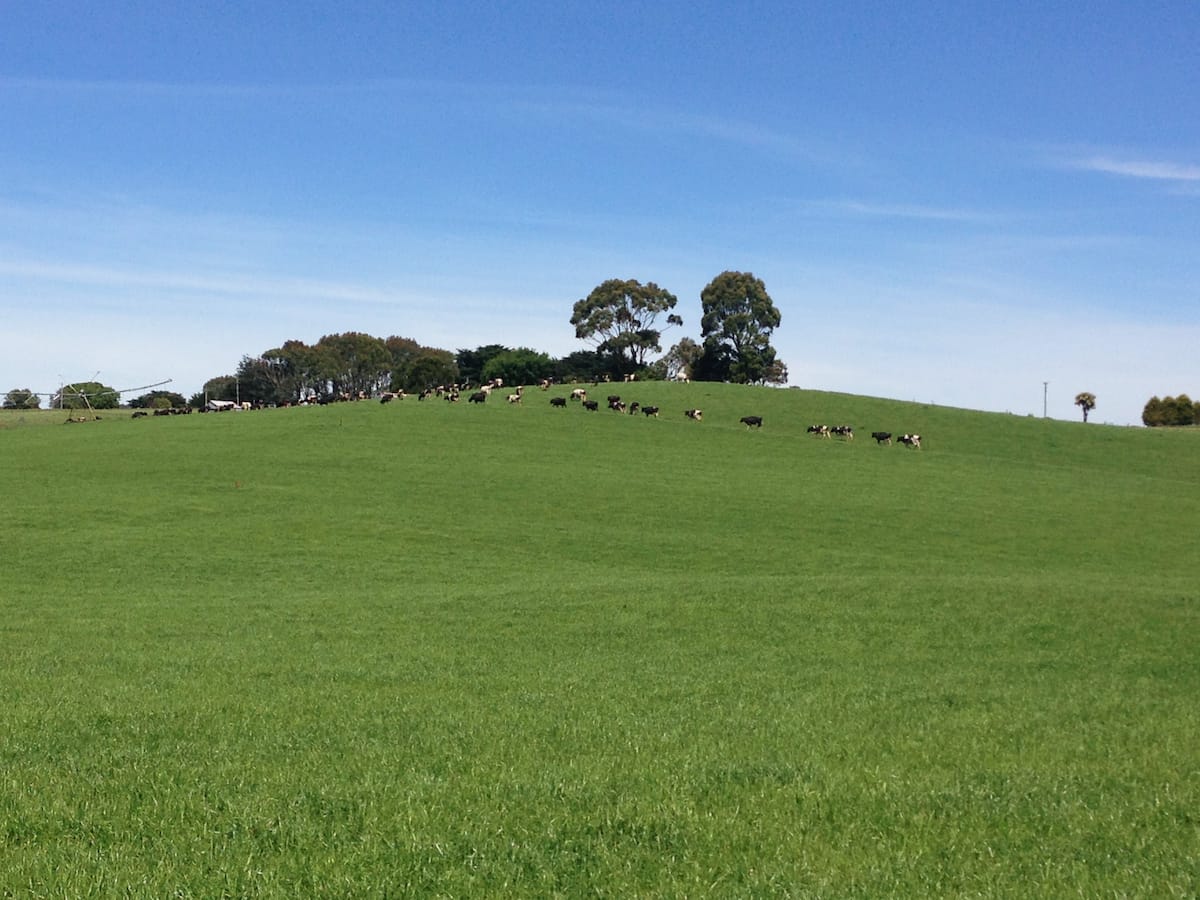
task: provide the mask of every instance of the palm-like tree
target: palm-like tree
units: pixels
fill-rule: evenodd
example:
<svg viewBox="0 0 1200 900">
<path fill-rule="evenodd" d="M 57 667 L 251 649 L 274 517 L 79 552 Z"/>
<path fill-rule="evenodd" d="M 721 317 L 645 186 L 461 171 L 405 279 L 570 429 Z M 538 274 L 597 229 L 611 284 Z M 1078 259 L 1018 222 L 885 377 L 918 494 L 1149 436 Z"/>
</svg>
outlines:
<svg viewBox="0 0 1200 900">
<path fill-rule="evenodd" d="M 1089 392 L 1081 392 L 1075 398 L 1074 403 L 1082 409 L 1084 423 L 1087 422 L 1089 412 L 1096 407 L 1096 399 L 1095 395 Z"/>
</svg>

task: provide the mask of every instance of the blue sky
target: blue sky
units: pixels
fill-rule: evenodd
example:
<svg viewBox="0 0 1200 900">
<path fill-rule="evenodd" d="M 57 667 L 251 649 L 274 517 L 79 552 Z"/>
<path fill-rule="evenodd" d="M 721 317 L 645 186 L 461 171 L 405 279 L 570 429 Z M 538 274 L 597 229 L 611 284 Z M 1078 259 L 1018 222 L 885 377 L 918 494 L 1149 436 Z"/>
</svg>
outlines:
<svg viewBox="0 0 1200 900">
<path fill-rule="evenodd" d="M 283 341 L 346 331 L 403 336 L 450 350 L 497 342 L 561 355 L 584 348 L 569 323 L 572 304 L 608 277 L 654 281 L 677 294 L 685 327 L 666 331 L 663 347 L 699 332 L 700 290 L 721 270 L 750 270 L 763 279 L 783 317 L 773 341 L 797 386 L 1024 414 L 1049 415 L 1076 420 L 1075 394 L 1096 393 L 1094 421 L 1136 424 L 1149 397 L 1200 390 L 1200 2 L 973 2 L 656 3 L 639 10 L 603 3 L 7 2 L 0 12 L 0 391 L 92 378 L 121 389 L 168 379 L 183 395 Z"/>
</svg>

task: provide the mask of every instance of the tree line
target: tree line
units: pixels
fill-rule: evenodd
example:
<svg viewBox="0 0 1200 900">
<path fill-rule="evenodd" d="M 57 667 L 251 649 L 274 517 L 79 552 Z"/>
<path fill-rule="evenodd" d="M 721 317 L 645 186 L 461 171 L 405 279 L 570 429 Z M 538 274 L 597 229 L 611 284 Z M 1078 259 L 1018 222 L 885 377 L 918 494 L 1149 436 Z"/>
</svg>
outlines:
<svg viewBox="0 0 1200 900">
<path fill-rule="evenodd" d="M 557 359 L 534 349 L 493 344 L 451 352 L 396 335 L 382 338 L 358 332 L 325 335 L 313 345 L 294 339 L 254 356 L 244 355 L 234 373 L 211 378 L 191 399 L 170 391 L 152 391 L 128 402 L 131 407 L 200 406 L 212 399 L 271 405 L 311 398 L 374 395 L 384 392 L 416 392 L 438 384 L 477 383 L 500 378 L 506 384 L 534 384 L 543 380 L 568 381 L 622 380 L 627 375 L 656 380 L 684 375 L 696 380 L 786 384 L 787 370 L 769 341 L 781 318 L 762 281 L 751 273 L 726 271 L 714 278 L 701 292 L 700 342 L 685 336 L 662 356 L 662 330 L 684 324 L 675 312 L 676 295 L 652 282 L 609 278 L 573 305 L 570 321 L 578 338 L 594 346 Z M 51 402 L 63 408 L 111 408 L 121 401 L 118 392 L 97 382 L 66 386 Z M 5 408 L 38 408 L 41 398 L 30 390 L 13 389 L 4 400 Z"/>
<path fill-rule="evenodd" d="M 1195 425 L 1200 424 L 1200 402 L 1194 403 L 1185 393 L 1174 397 L 1168 396 L 1164 398 L 1152 397 L 1145 405 L 1142 416 L 1143 424 L 1149 427 L 1165 427 Z"/>
</svg>

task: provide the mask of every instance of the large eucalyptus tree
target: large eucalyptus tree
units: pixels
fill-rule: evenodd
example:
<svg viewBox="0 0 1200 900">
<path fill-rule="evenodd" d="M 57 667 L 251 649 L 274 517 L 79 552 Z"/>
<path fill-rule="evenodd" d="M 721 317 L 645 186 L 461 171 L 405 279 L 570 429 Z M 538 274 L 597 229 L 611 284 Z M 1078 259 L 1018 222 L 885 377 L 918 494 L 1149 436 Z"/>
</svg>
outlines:
<svg viewBox="0 0 1200 900">
<path fill-rule="evenodd" d="M 715 277 L 701 292 L 702 315 L 701 329 L 704 351 L 697 363 L 696 377 L 705 380 L 715 380 L 742 383 L 760 383 L 777 378 L 781 369 L 786 380 L 786 368 L 776 361 L 776 352 L 770 343 L 772 332 L 781 323 L 781 315 L 767 292 L 762 280 L 747 272 L 726 271 Z"/>
<path fill-rule="evenodd" d="M 587 297 L 575 302 L 570 322 L 575 326 L 577 338 L 593 342 L 599 352 L 612 358 L 617 374 L 629 373 L 646 366 L 648 354 L 661 352 L 661 330 L 656 326 L 659 315 L 666 313 L 667 326 L 683 325 L 683 318 L 670 312 L 677 304 L 676 296 L 652 282 L 643 285 L 635 280 L 609 279 L 598 285 Z"/>
</svg>

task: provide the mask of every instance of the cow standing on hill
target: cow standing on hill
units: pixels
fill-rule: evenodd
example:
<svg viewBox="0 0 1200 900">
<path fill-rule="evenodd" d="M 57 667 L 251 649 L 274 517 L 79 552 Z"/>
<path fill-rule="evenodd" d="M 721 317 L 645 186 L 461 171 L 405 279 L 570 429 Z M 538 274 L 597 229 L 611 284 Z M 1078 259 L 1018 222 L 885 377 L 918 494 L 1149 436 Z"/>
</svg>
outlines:
<svg viewBox="0 0 1200 900">
<path fill-rule="evenodd" d="M 746 416 L 739 419 L 740 423 L 745 424 L 748 429 L 753 427 L 756 428 L 762 428 L 763 420 L 761 416 Z"/>
</svg>

